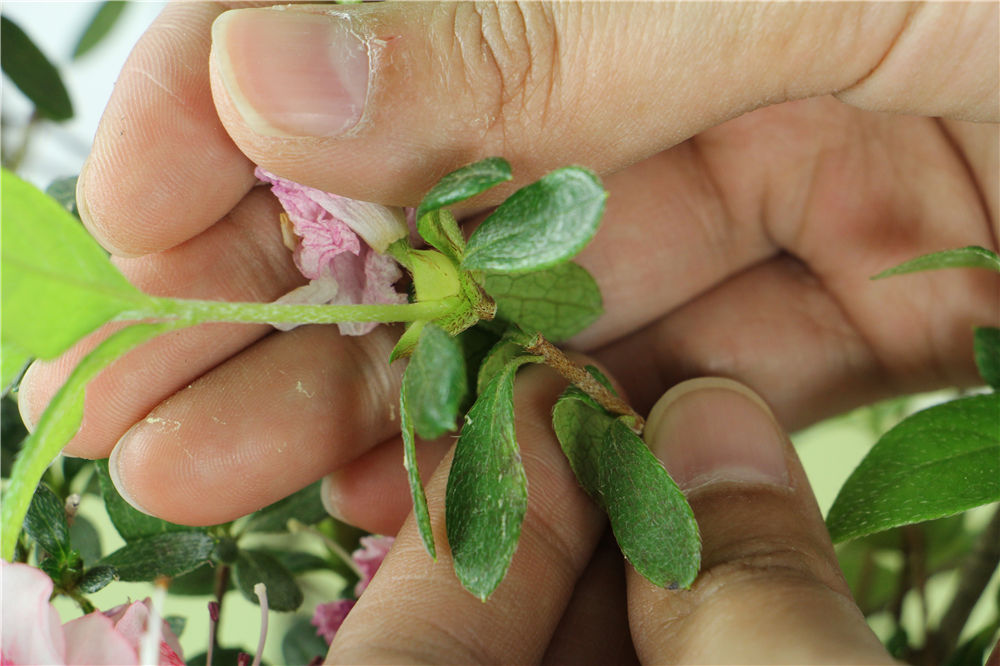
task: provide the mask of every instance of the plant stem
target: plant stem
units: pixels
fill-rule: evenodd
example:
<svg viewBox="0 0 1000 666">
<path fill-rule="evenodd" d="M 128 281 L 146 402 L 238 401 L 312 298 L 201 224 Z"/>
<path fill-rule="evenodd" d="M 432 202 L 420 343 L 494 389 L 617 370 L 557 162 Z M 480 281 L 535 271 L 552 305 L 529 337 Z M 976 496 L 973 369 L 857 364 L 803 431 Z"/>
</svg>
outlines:
<svg viewBox="0 0 1000 666">
<path fill-rule="evenodd" d="M 958 589 L 942 619 L 937 630 L 928 641 L 928 647 L 935 651 L 931 656 L 933 663 L 943 663 L 945 657 L 954 651 L 961 633 L 972 610 L 982 595 L 983 591 L 1000 562 L 1000 509 L 998 509 L 979 538 L 974 549 L 965 560 L 961 568 Z"/>
<path fill-rule="evenodd" d="M 548 341 L 543 336 L 538 335 L 531 344 L 524 348 L 530 353 L 542 356 L 545 363 L 597 401 L 601 406 L 613 413 L 629 417 L 632 422 L 629 427 L 637 434 L 641 434 L 645 424 L 644 419 L 627 403 L 594 378 L 586 369 L 575 363 L 564 354 L 560 349 Z"/>
<path fill-rule="evenodd" d="M 155 301 L 157 309 L 163 317 L 180 319 L 191 324 L 214 322 L 261 323 L 280 324 L 312 324 L 358 322 L 404 322 L 436 318 L 450 312 L 459 303 L 457 298 L 402 304 L 310 305 L 268 303 L 246 303 L 162 298 Z"/>
</svg>

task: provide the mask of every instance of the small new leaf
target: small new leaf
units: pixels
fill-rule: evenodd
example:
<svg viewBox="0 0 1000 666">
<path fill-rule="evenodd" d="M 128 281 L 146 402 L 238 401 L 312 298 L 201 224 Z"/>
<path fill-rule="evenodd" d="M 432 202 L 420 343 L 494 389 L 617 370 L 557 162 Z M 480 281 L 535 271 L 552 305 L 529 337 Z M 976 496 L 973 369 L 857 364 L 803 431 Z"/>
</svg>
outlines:
<svg viewBox="0 0 1000 666">
<path fill-rule="evenodd" d="M 827 516 L 827 526 L 834 541 L 838 542 L 899 526 L 941 517 L 1000 500 L 1000 394 L 992 393 L 959 399 L 932 407 L 912 415 L 881 437 L 844 484 Z"/>
<path fill-rule="evenodd" d="M 276 611 L 295 611 L 303 602 L 303 592 L 296 582 L 293 575 L 276 559 L 268 553 L 257 550 L 241 550 L 234 567 L 237 585 L 243 595 L 248 601 L 259 605 L 259 600 L 253 589 L 255 584 L 262 582 L 266 585 L 269 608 Z"/>
<path fill-rule="evenodd" d="M 70 551 L 70 534 L 64 504 L 54 492 L 46 484 L 39 484 L 33 496 L 25 519 L 24 528 L 26 533 L 33 539 L 48 553 L 61 563 L 65 560 Z"/>
<path fill-rule="evenodd" d="M 448 210 L 434 210 L 426 213 L 417 219 L 417 230 L 421 237 L 429 244 L 439 250 L 459 265 L 464 255 L 465 242 L 456 220 Z"/>
<path fill-rule="evenodd" d="M 974 357 L 980 375 L 985 382 L 995 390 L 1000 390 L 1000 328 L 992 327 L 979 327 L 974 330 Z"/>
<path fill-rule="evenodd" d="M 572 258 L 587 244 L 596 232 L 604 209 L 607 194 L 595 174 L 581 167 L 568 167 L 551 172 L 538 181 L 519 190 L 499 206 L 471 236 L 467 245 L 463 268 L 490 272 L 511 273 L 528 272 L 550 267 Z"/>
<path fill-rule="evenodd" d="M 872 279 L 880 279 L 896 275 L 914 272 L 947 268 L 980 268 L 1000 272 L 1000 257 L 995 253 L 985 248 L 976 246 L 967 247 L 936 252 L 915 258 L 875 275 Z"/>
<path fill-rule="evenodd" d="M 117 570 L 109 566 L 96 566 L 87 570 L 78 584 L 79 591 L 88 594 L 96 592 L 102 589 L 113 581 L 118 580 Z"/>
<path fill-rule="evenodd" d="M 508 162 L 502 158 L 492 157 L 463 167 L 444 176 L 427 194 L 418 206 L 417 213 L 418 221 L 428 212 L 452 205 L 468 199 L 512 178 L 511 168 Z M 425 240 L 430 241 L 425 235 Z"/>
<path fill-rule="evenodd" d="M 486 387 L 468 413 L 457 444 L 448 479 L 446 495 L 446 527 L 456 573 L 463 586 L 483 601 L 493 592 L 506 573 L 518 541 L 527 504 L 527 481 L 515 438 L 513 394 L 514 376 L 519 365 L 516 361 L 507 365 Z"/>
<path fill-rule="evenodd" d="M 641 575 L 660 587 L 691 587 L 700 567 L 700 537 L 693 513 L 683 494 L 660 463 L 641 440 L 622 420 L 609 414 L 591 398 L 575 387 L 569 387 L 557 402 L 553 412 L 553 426 L 562 447 L 578 480 L 591 497 L 607 512 L 615 535 L 624 555 Z"/>
<path fill-rule="evenodd" d="M 107 566 L 116 568 L 120 581 L 151 581 L 160 576 L 179 576 L 195 569 L 209 561 L 215 546 L 215 539 L 202 530 L 190 529 L 189 531 L 164 533 L 138 539 L 127 544 L 98 562 L 98 566 Z"/>
<path fill-rule="evenodd" d="M 527 331 L 540 333 L 551 341 L 557 342 L 568 339 L 594 322 L 603 312 L 601 293 L 594 279 L 584 268 L 573 262 L 567 262 L 544 270 L 514 275 L 498 274 L 486 274 L 484 288 L 497 304 L 497 314 L 501 318 L 519 325 Z"/>
</svg>

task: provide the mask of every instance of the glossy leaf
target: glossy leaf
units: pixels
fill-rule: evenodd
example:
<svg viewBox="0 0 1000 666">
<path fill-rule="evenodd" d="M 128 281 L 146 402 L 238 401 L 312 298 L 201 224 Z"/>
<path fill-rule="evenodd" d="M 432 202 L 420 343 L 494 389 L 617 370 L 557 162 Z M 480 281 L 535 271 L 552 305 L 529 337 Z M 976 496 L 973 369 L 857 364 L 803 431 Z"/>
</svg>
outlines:
<svg viewBox="0 0 1000 666">
<path fill-rule="evenodd" d="M 1000 257 L 995 253 L 985 248 L 976 246 L 967 247 L 936 252 L 915 258 L 875 275 L 872 279 L 879 279 L 907 273 L 948 268 L 980 268 L 1000 272 Z"/>
<path fill-rule="evenodd" d="M 128 542 L 140 538 L 165 533 L 191 530 L 190 526 L 175 524 L 141 512 L 134 508 L 123 499 L 115 487 L 110 477 L 108 466 L 108 459 L 103 459 L 95 463 L 101 490 L 107 512 L 114 526 L 123 539 Z"/>
<path fill-rule="evenodd" d="M 266 552 L 253 550 L 242 550 L 234 567 L 237 587 L 248 601 L 259 605 L 259 601 L 253 589 L 255 584 L 262 582 L 266 585 L 269 609 L 277 611 L 294 611 L 302 604 L 303 594 L 291 573 L 276 559 Z"/>
<path fill-rule="evenodd" d="M 974 353 L 976 365 L 983 380 L 995 390 L 1000 390 L 1000 328 L 992 327 L 979 327 L 974 330 Z"/>
<path fill-rule="evenodd" d="M 127 3 L 119 0 L 108 0 L 100 5 L 79 39 L 74 49 L 72 56 L 74 60 L 79 58 L 99 44 L 109 33 L 119 19 Z"/>
<path fill-rule="evenodd" d="M 73 115 L 73 108 L 69 95 L 58 70 L 48 59 L 20 27 L 6 16 L 0 16 L 0 63 L 3 71 L 34 105 L 40 115 L 51 120 L 58 121 L 69 120 Z"/>
<path fill-rule="evenodd" d="M 841 541 L 894 527 L 949 515 L 1000 499 L 1000 393 L 963 398 L 929 408 L 910 416 L 880 438 L 842 487 L 827 517 L 827 525 L 834 541 Z"/>
<path fill-rule="evenodd" d="M 484 289 L 497 302 L 498 317 L 517 324 L 527 331 L 540 333 L 551 341 L 557 342 L 568 339 L 594 322 L 603 312 L 601 293 L 595 281 L 584 268 L 573 262 L 568 262 L 544 270 L 512 275 L 500 274 L 487 274 Z"/>
<path fill-rule="evenodd" d="M 499 584 L 508 569 L 519 538 L 527 503 L 527 481 L 515 438 L 513 393 L 514 377 L 519 364 L 515 361 L 507 365 L 486 387 L 468 413 L 456 447 L 449 475 L 446 496 L 446 528 L 456 573 L 463 586 L 484 601 Z"/>
<path fill-rule="evenodd" d="M 595 174 L 581 167 L 568 167 L 551 172 L 538 181 L 517 191 L 494 211 L 472 235 L 467 244 L 463 267 L 468 270 L 508 273 L 528 272 L 550 267 L 570 259 L 586 245 L 596 232 L 603 212 L 607 194 Z"/>
<path fill-rule="evenodd" d="M 134 288 L 110 262 L 104 252 L 76 220 L 59 203 L 4 169 L 0 193 L 4 220 L 0 227 L 2 264 L 2 338 L 4 343 L 14 345 L 24 354 L 45 358 L 56 357 L 82 337 L 108 321 L 121 317 L 139 319 L 158 314 L 153 299 Z"/>
<path fill-rule="evenodd" d="M 216 567 L 207 562 L 184 574 L 172 578 L 169 588 L 169 594 L 174 595 L 203 596 L 214 594 L 216 571 Z M 231 578 L 226 588 L 227 592 L 233 587 Z"/>
<path fill-rule="evenodd" d="M 569 387 L 558 400 L 553 411 L 553 427 L 574 472 L 584 489 L 608 514 L 615 535 L 624 555 L 639 573 L 656 585 L 663 587 L 691 587 L 700 567 L 700 537 L 693 513 L 684 496 L 665 469 L 637 435 L 620 419 L 609 414 L 591 398 L 575 387 Z"/>
<path fill-rule="evenodd" d="M 24 530 L 33 539 L 48 553 L 62 563 L 70 551 L 69 526 L 67 522 L 64 502 L 45 484 L 39 484 L 33 496 L 25 519 Z"/>
<path fill-rule="evenodd" d="M 117 571 L 114 567 L 106 566 L 94 566 L 86 571 L 78 584 L 79 591 L 88 594 L 96 592 L 102 589 L 112 582 L 119 579 Z"/>
<path fill-rule="evenodd" d="M 266 548 L 262 548 L 258 551 L 265 553 L 274 558 L 292 574 L 299 574 L 313 571 L 332 570 L 331 563 L 323 558 L 308 552 L 296 550 L 277 550 Z"/>
<path fill-rule="evenodd" d="M 215 539 L 203 531 L 195 529 L 189 531 L 157 534 L 132 541 L 99 561 L 98 565 L 114 567 L 122 581 L 151 581 L 160 576 L 179 576 L 194 570 L 210 561 L 215 545 Z"/>
<path fill-rule="evenodd" d="M 70 543 L 80 554 L 85 564 L 90 565 L 99 560 L 103 553 L 101 546 L 100 534 L 94 524 L 84 516 L 78 513 L 74 518 L 70 527 Z"/>
<path fill-rule="evenodd" d="M 12 557 L 16 539 L 32 493 L 50 463 L 78 430 L 82 419 L 84 391 L 87 384 L 105 367 L 128 350 L 160 334 L 184 325 L 175 323 L 133 325 L 117 331 L 99 344 L 82 359 L 54 396 L 40 418 L 33 433 L 23 442 L 21 454 L 15 462 L 0 511 L 2 518 L 2 556 L 8 560 Z"/>
<path fill-rule="evenodd" d="M 311 525 L 320 521 L 329 515 L 324 508 L 320 494 L 320 482 L 315 482 L 291 495 L 260 510 L 251 516 L 245 528 L 247 532 L 279 533 L 288 531 L 287 522 L 293 518 L 306 525 Z"/>
<path fill-rule="evenodd" d="M 418 530 L 425 548 L 432 559 L 436 559 L 436 550 L 426 497 L 417 461 L 415 446 L 414 428 L 408 402 L 408 388 L 404 372 L 404 380 L 400 392 L 401 434 L 404 451 L 404 465 L 407 475 L 415 517 L 417 522 Z"/>
<path fill-rule="evenodd" d="M 512 178 L 511 168 L 508 162 L 502 158 L 492 157 L 463 167 L 444 176 L 438 182 L 425 196 L 418 206 L 417 213 L 418 221 L 427 213 L 468 199 Z M 425 240 L 431 241 L 425 236 Z"/>
<path fill-rule="evenodd" d="M 434 324 L 428 324 L 423 329 L 403 377 L 403 382 L 407 390 L 406 410 L 418 435 L 425 439 L 433 439 L 455 429 L 459 406 L 467 390 L 464 354 L 457 339 Z"/>
</svg>

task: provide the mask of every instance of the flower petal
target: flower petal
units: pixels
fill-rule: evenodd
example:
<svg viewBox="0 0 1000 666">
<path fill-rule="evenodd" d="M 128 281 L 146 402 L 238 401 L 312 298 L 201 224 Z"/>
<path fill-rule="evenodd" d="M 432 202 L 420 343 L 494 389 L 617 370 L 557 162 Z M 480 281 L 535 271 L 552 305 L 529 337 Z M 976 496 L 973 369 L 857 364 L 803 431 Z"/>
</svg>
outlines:
<svg viewBox="0 0 1000 666">
<path fill-rule="evenodd" d="M 9 563 L 0 559 L 0 591 L 3 623 L 1 655 L 3 663 L 20 665 L 39 664 L 64 664 L 66 652 L 65 639 L 58 615 L 49 602 L 53 587 L 52 579 L 39 569 L 22 563 Z"/>
<path fill-rule="evenodd" d="M 103 613 L 95 611 L 62 625 L 66 640 L 66 663 L 72 666 L 82 665 L 121 666 L 139 664 L 138 652 L 128 639 L 116 630 L 113 621 Z"/>
<path fill-rule="evenodd" d="M 318 605 L 311 621 L 317 629 L 317 634 L 322 636 L 329 645 L 352 608 L 357 604 L 355 600 L 345 599 Z"/>
<path fill-rule="evenodd" d="M 355 550 L 351 556 L 361 571 L 362 575 L 356 586 L 355 591 L 356 596 L 360 597 L 369 584 L 394 543 L 394 538 L 390 536 L 365 536 L 360 539 L 361 548 Z"/>
</svg>

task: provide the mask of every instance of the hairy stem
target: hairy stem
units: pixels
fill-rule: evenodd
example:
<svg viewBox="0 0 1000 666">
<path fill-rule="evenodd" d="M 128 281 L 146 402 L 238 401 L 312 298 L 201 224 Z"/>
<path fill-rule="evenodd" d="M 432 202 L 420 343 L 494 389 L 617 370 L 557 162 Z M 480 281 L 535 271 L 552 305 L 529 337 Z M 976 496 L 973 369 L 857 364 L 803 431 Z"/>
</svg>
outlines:
<svg viewBox="0 0 1000 666">
<path fill-rule="evenodd" d="M 180 319 L 192 324 L 215 322 L 259 323 L 282 324 L 315 324 L 357 322 L 403 322 L 437 318 L 453 310 L 459 302 L 454 298 L 426 302 L 398 304 L 322 305 L 304 305 L 269 303 L 239 303 L 219 301 L 176 299 L 156 299 L 156 306 L 164 317 Z"/>
<path fill-rule="evenodd" d="M 629 417 L 632 422 L 630 426 L 635 433 L 641 434 L 645 424 L 644 419 L 627 403 L 594 378 L 587 370 L 571 360 L 557 347 L 539 334 L 525 349 L 530 353 L 542 356 L 545 363 L 597 401 L 601 406 L 613 413 Z"/>
</svg>

